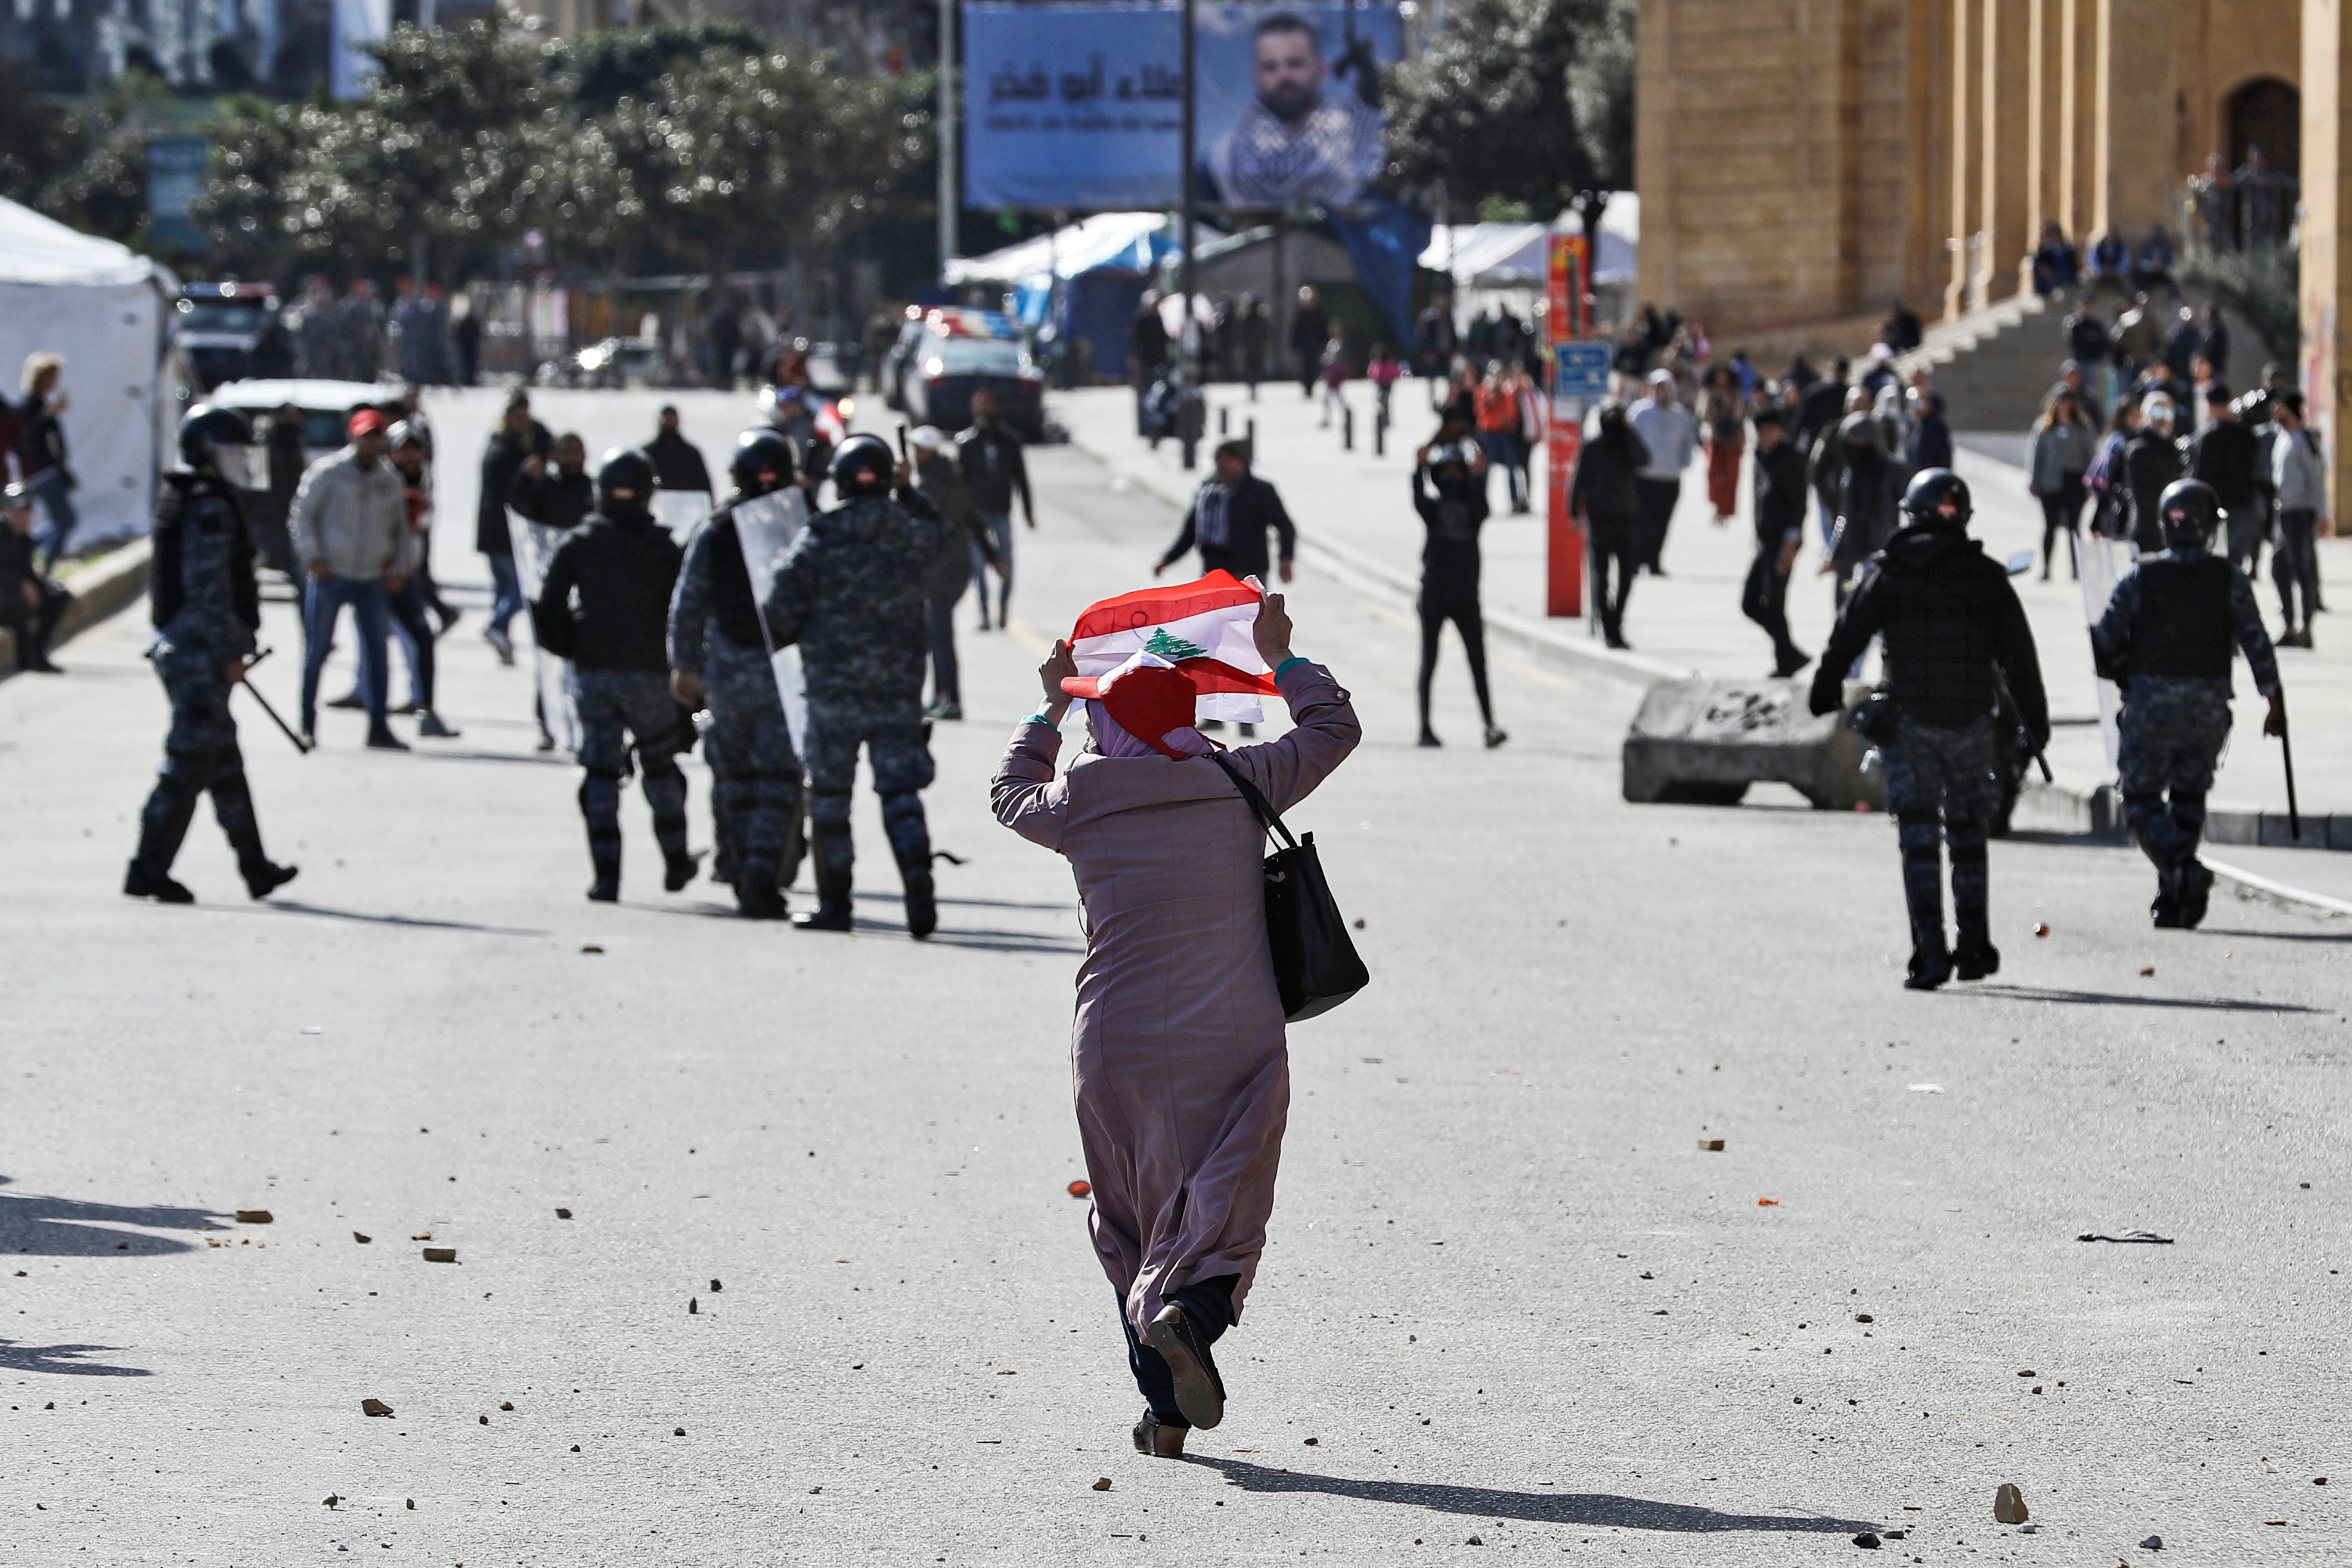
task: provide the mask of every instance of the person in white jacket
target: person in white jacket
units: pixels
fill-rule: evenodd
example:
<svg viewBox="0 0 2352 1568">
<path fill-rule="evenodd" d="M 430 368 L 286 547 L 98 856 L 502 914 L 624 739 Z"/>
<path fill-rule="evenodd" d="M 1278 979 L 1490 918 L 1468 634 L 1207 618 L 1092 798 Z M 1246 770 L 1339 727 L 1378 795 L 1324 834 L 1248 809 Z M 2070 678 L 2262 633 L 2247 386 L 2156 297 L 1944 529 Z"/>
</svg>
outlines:
<svg viewBox="0 0 2352 1568">
<path fill-rule="evenodd" d="M 304 616 L 306 645 L 299 720 L 306 740 L 314 739 L 319 680 L 343 606 L 352 607 L 360 637 L 360 673 L 369 721 L 368 746 L 378 749 L 406 750 L 389 729 L 386 649 L 389 596 L 404 586 L 401 570 L 406 529 L 404 483 L 386 458 L 388 420 L 374 408 L 362 408 L 349 421 L 350 445 L 312 465 L 305 473 L 292 502 L 289 525 L 295 553 L 306 574 Z"/>
</svg>

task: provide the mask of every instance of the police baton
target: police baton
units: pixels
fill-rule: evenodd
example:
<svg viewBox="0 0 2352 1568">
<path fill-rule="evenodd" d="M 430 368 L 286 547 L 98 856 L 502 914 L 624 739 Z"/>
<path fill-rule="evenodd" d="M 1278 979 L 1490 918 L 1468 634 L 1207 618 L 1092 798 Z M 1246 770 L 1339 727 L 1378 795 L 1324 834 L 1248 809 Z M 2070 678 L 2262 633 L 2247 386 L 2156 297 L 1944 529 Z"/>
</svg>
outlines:
<svg viewBox="0 0 2352 1568">
<path fill-rule="evenodd" d="M 2031 728 L 2024 721 L 2001 668 L 1996 664 L 1991 668 L 1998 694 L 2003 707 L 2032 745 L 2032 754 L 2045 783 L 2054 783 L 2054 776 L 2042 744 L 2033 741 Z"/>
<path fill-rule="evenodd" d="M 2286 721 L 2283 690 L 2279 697 L 2280 738 L 2284 772 L 2291 837 L 2298 840 L 2302 835 L 2291 745 L 2290 728 Z"/>
<path fill-rule="evenodd" d="M 307 754 L 312 748 L 282 718 L 250 681 L 250 674 L 253 668 L 268 657 L 272 650 L 265 647 L 259 650 L 245 664 L 246 678 L 237 682 L 262 709 L 265 714 L 297 750 L 299 753 Z"/>
</svg>

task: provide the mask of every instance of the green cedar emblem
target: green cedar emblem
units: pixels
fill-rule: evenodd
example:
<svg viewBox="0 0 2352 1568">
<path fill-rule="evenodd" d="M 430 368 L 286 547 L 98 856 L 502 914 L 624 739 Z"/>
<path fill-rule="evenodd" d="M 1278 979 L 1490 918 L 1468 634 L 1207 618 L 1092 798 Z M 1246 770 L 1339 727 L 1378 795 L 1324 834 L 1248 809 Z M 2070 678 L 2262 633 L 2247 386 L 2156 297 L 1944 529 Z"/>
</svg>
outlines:
<svg viewBox="0 0 2352 1568">
<path fill-rule="evenodd" d="M 1172 635 L 1164 628 L 1155 628 L 1143 650 L 1174 664 L 1187 659 L 1209 658 L 1207 650 L 1181 637 Z"/>
</svg>

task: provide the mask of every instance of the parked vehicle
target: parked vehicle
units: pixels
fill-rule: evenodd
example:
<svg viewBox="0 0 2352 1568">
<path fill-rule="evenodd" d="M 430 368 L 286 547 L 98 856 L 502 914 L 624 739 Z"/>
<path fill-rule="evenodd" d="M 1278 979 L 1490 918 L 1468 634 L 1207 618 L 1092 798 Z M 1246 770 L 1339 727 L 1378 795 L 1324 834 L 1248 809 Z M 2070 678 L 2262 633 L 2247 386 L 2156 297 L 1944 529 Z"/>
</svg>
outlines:
<svg viewBox="0 0 2352 1568">
<path fill-rule="evenodd" d="M 1033 440 L 1043 436 L 1043 374 L 1013 320 L 998 312 L 942 307 L 907 322 L 884 367 L 885 400 L 914 421 L 952 431 L 971 423 L 971 401 L 981 390 L 995 393 L 1005 423 Z"/>
<path fill-rule="evenodd" d="M 345 447 L 349 416 L 362 407 L 376 407 L 397 418 L 385 398 L 395 389 L 367 383 L 311 379 L 257 379 L 226 382 L 212 389 L 205 400 L 238 410 L 253 424 L 259 445 L 251 450 L 248 517 L 263 562 L 292 577 L 294 568 L 287 525 L 294 485 L 304 467 Z M 289 416 L 300 432 L 299 448 L 278 439 L 279 425 Z"/>
<path fill-rule="evenodd" d="M 176 309 L 174 323 L 177 341 L 203 387 L 207 389 L 256 374 L 256 358 L 266 334 L 276 331 L 280 303 L 269 284 L 227 281 L 184 284 Z"/>
</svg>

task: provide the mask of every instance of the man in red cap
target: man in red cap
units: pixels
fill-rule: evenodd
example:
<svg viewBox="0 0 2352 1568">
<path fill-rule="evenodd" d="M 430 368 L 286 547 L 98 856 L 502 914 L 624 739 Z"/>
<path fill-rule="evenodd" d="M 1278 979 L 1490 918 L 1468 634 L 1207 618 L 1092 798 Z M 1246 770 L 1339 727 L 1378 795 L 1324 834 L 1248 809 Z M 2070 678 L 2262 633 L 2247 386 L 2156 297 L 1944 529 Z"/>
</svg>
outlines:
<svg viewBox="0 0 2352 1568">
<path fill-rule="evenodd" d="M 389 596 L 404 586 L 397 569 L 405 529 L 404 489 L 400 476 L 385 459 L 388 421 L 381 411 L 363 406 L 350 416 L 348 446 L 312 465 L 304 475 L 291 504 L 289 530 L 297 560 L 306 574 L 304 616 L 306 645 L 299 721 L 306 739 L 315 739 L 318 684 L 341 609 L 349 605 L 358 627 L 360 675 L 369 721 L 368 745 L 378 749 L 406 750 L 389 729 L 386 649 Z"/>
</svg>

